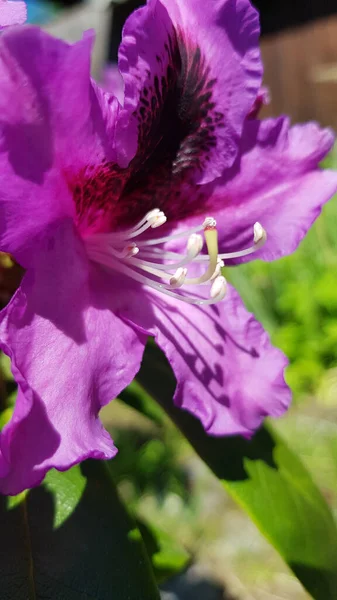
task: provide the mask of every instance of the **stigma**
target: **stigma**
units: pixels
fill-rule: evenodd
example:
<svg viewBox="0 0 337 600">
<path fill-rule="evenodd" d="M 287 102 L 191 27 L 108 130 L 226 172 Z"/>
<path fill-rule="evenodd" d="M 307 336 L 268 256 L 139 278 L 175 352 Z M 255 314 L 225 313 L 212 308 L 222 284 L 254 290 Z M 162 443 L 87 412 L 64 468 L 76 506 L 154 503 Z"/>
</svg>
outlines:
<svg viewBox="0 0 337 600">
<path fill-rule="evenodd" d="M 113 233 L 94 233 L 83 238 L 89 259 L 111 270 L 119 272 L 143 285 L 184 302 L 197 305 L 214 304 L 224 299 L 227 291 L 227 282 L 221 272 L 226 260 L 248 255 L 259 249 L 266 242 L 266 232 L 258 221 L 253 228 L 252 245 L 240 251 L 219 255 L 216 221 L 213 217 L 208 217 L 196 227 L 161 237 L 152 234 L 152 230 L 159 228 L 166 223 L 167 219 L 163 211 L 157 208 L 147 213 L 134 227 Z M 185 252 L 177 252 L 167 249 L 171 241 L 180 244 L 185 242 Z M 202 253 L 204 245 L 208 253 Z"/>
</svg>

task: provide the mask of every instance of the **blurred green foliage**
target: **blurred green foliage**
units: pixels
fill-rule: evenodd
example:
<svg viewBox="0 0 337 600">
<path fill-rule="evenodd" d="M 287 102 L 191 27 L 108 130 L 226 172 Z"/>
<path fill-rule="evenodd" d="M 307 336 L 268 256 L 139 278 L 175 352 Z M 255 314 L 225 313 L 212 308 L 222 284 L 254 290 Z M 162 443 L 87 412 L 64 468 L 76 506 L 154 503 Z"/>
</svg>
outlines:
<svg viewBox="0 0 337 600">
<path fill-rule="evenodd" d="M 113 433 L 115 445 L 123 451 L 112 461 L 111 467 L 114 478 L 119 484 L 126 480 L 133 486 L 127 488 L 128 500 L 131 501 L 144 494 L 154 494 L 161 504 L 169 492 L 179 495 L 184 501 L 188 501 L 189 495 L 188 475 L 185 471 L 184 466 L 179 464 L 179 452 L 180 444 L 172 434 L 172 429 L 164 428 L 158 437 L 152 433 L 145 435 L 139 431 L 130 432 L 125 430 L 114 429 Z"/>
<path fill-rule="evenodd" d="M 116 424 L 116 403 L 112 403 L 105 411 L 105 424 L 111 432 L 115 443 L 118 448 L 123 449 L 110 463 L 111 470 L 114 478 L 119 484 L 128 483 L 125 487 L 128 502 L 136 501 L 143 494 L 153 494 L 159 503 L 164 502 L 168 492 L 176 494 L 186 503 L 189 499 L 189 475 L 183 463 L 180 459 L 182 447 L 184 443 L 180 435 L 172 426 L 163 411 L 136 380 L 119 396 L 121 400 L 133 409 L 128 415 L 125 426 L 118 426 L 118 414 Z M 141 421 L 137 412 L 141 412 Z"/>
</svg>

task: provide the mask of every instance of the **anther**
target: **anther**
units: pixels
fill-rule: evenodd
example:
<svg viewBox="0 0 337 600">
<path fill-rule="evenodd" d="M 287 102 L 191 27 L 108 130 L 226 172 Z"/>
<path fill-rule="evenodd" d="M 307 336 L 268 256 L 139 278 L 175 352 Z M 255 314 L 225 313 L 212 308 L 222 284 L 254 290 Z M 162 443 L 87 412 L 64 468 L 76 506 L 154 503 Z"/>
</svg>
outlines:
<svg viewBox="0 0 337 600">
<path fill-rule="evenodd" d="M 155 208 L 147 213 L 144 218 L 140 221 L 140 224 L 142 224 L 146 221 L 148 221 L 150 220 L 161 212 L 159 208 Z"/>
<path fill-rule="evenodd" d="M 263 245 L 267 239 L 267 235 L 266 231 L 258 221 L 254 225 L 254 245 L 259 247 Z"/>
<path fill-rule="evenodd" d="M 203 239 L 201 235 L 196 233 L 194 233 L 189 236 L 186 249 L 188 253 L 195 257 L 201 252 L 203 245 Z"/>
<path fill-rule="evenodd" d="M 203 228 L 204 230 L 208 229 L 212 229 L 216 227 L 216 220 L 212 217 L 206 217 L 203 223 Z"/>
<path fill-rule="evenodd" d="M 169 282 L 172 289 L 177 288 L 182 286 L 185 280 L 187 273 L 187 269 L 181 267 L 176 270 L 176 271 L 174 275 L 170 278 Z"/>
<path fill-rule="evenodd" d="M 211 287 L 210 292 L 210 297 L 215 300 L 215 299 L 218 301 L 222 300 L 225 296 L 227 291 L 227 283 L 225 277 L 221 276 L 218 276 L 214 281 Z"/>
<path fill-rule="evenodd" d="M 164 212 L 157 209 L 152 210 L 147 216 L 147 222 L 151 228 L 156 228 L 162 225 L 167 221 L 167 217 L 165 216 Z"/>
<path fill-rule="evenodd" d="M 124 257 L 126 258 L 130 258 L 137 255 L 139 253 L 139 249 L 135 243 L 132 243 L 124 248 Z"/>
</svg>

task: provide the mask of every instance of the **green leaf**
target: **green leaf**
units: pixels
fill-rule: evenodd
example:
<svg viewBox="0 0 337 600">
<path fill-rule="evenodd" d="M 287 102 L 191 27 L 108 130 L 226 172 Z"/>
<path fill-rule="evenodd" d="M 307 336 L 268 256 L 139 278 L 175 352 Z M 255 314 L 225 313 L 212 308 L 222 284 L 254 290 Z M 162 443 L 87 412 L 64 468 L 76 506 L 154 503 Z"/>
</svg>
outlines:
<svg viewBox="0 0 337 600">
<path fill-rule="evenodd" d="M 11 371 L 11 365 L 10 358 L 6 355 L 1 352 L 0 355 L 0 367 L 1 373 L 4 379 L 12 381 L 13 379 L 13 375 Z"/>
<path fill-rule="evenodd" d="M 137 525 L 141 533 L 148 554 L 151 559 L 153 569 L 157 582 L 161 583 L 181 572 L 189 565 L 191 558 L 189 554 L 174 536 L 174 534 L 169 534 L 161 528 L 143 520 L 137 518 Z"/>
<path fill-rule="evenodd" d="M 51 470 L 47 475 L 44 481 L 43 485 L 53 496 L 54 505 L 53 528 L 56 529 L 64 523 L 68 517 L 70 517 L 78 505 L 85 489 L 87 481 L 86 477 L 82 474 L 80 466 L 77 466 L 63 473 L 56 470 Z"/>
<path fill-rule="evenodd" d="M 133 522 L 119 499 L 106 465 L 101 462 L 89 461 L 82 466 L 82 473 L 78 467 L 64 474 L 50 473 L 44 485 L 21 496 L 9 507 L 6 498 L 0 496 L 0 521 L 1 539 L 0 562 L 1 597 L 5 600 L 62 600 L 159 600 L 159 594 L 139 530 Z"/>
<path fill-rule="evenodd" d="M 249 441 L 240 437 L 218 438 L 207 436 L 199 422 L 188 413 L 173 406 L 172 399 L 175 382 L 164 355 L 152 347 L 148 347 L 146 351 L 138 378 L 141 384 L 163 407 L 197 452 L 222 482 L 225 488 L 249 515 L 261 531 L 279 552 L 309 593 L 317 600 L 335 600 L 337 587 L 337 532 L 335 522 L 327 504 L 305 468 L 297 457 L 270 427 L 264 427 Z"/>
</svg>

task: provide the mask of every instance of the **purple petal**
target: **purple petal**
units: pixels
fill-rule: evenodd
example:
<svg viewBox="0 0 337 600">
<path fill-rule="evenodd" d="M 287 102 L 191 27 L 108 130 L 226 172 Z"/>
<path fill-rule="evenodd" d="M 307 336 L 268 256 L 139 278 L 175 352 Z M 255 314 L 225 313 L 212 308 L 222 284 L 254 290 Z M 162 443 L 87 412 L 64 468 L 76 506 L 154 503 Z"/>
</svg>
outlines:
<svg viewBox="0 0 337 600">
<path fill-rule="evenodd" d="M 124 103 L 124 82 L 121 74 L 118 68 L 117 64 L 110 63 L 106 66 L 103 71 L 103 75 L 100 84 L 103 89 L 111 94 L 116 97 L 121 105 L 125 104 Z"/>
<path fill-rule="evenodd" d="M 110 131 L 111 107 L 104 107 L 104 97 L 90 81 L 90 56 L 93 36 L 87 36 L 73 46 L 53 38 L 37 28 L 26 26 L 7 30 L 0 37 L 0 249 L 14 255 L 18 262 L 25 266 L 29 264 L 34 245 L 39 235 L 47 225 L 66 215 L 75 215 L 74 204 L 69 188 L 73 170 L 78 171 L 88 165 L 100 163 L 104 157 L 112 156 Z"/>
<path fill-rule="evenodd" d="M 253 119 L 257 118 L 261 110 L 264 105 L 268 105 L 270 102 L 270 92 L 268 87 L 262 86 L 259 91 L 254 103 L 247 116 L 247 118 Z"/>
<path fill-rule="evenodd" d="M 35 268 L 26 275 L 20 288 L 8 306 L 1 314 L 0 334 L 2 350 L 11 357 L 13 374 L 19 385 L 19 392 L 13 417 L 0 435 L 0 492 L 7 494 L 15 494 L 28 487 L 37 485 L 51 467 L 64 470 L 88 457 L 105 459 L 115 455 L 116 450 L 110 437 L 97 418 L 100 408 L 114 398 L 132 380 L 139 368 L 145 341 L 144 336 L 137 334 L 105 305 L 101 305 L 99 290 L 89 279 L 89 267 L 82 245 L 73 232 L 72 223 L 60 225 L 41 248 L 40 258 L 36 260 Z"/>
<path fill-rule="evenodd" d="M 221 252 L 229 252 L 249 247 L 252 243 L 254 222 L 260 222 L 267 232 L 267 242 L 258 252 L 233 262 L 240 262 L 257 258 L 272 260 L 293 252 L 321 211 L 322 205 L 332 197 L 337 190 L 337 172 L 319 169 L 319 164 L 332 147 L 334 138 L 330 130 L 320 128 L 314 123 L 289 127 L 288 119 L 281 118 L 262 121 L 247 121 L 243 137 L 241 161 L 213 188 L 208 201 L 208 212 L 213 211 L 217 219 Z"/>
<path fill-rule="evenodd" d="M 257 13 L 247 0 L 217 0 L 206 6 L 199 0 L 188 0 L 182 4 L 174 0 L 150 0 L 147 5 L 132 14 L 125 25 L 119 55 L 119 67 L 125 82 L 125 101 L 117 129 L 117 147 L 120 165 L 125 167 L 136 154 L 148 156 L 154 149 L 168 159 L 175 175 L 193 169 L 197 183 L 210 182 L 235 160 L 244 120 L 254 101 L 260 85 L 262 69 L 258 47 L 259 26 Z"/>
<path fill-rule="evenodd" d="M 174 402 L 199 418 L 207 432 L 213 435 L 251 435 L 260 425 L 266 415 L 278 417 L 288 409 L 291 398 L 290 390 L 285 383 L 283 373 L 288 361 L 282 352 L 272 346 L 266 333 L 258 322 L 245 309 L 236 291 L 230 287 L 226 298 L 217 305 L 203 307 L 184 303 L 159 294 L 146 292 L 141 296 L 135 289 L 119 307 L 119 314 L 143 332 L 154 336 L 158 345 L 162 348 L 171 365 L 177 380 Z"/>
<path fill-rule="evenodd" d="M 18 1 L 14 1 L 0 0 L 0 30 L 6 27 L 17 24 L 22 24 L 26 21 L 27 17 L 27 8 L 25 2 Z"/>
</svg>

